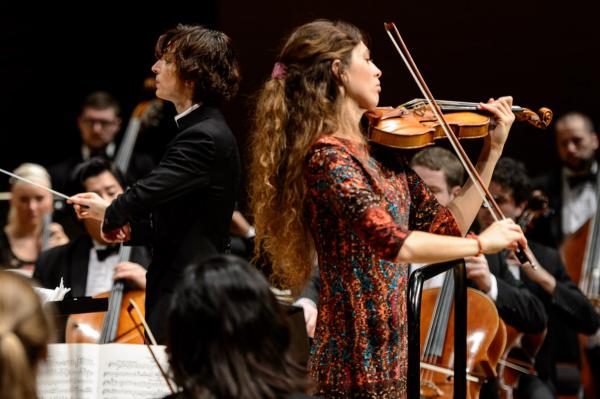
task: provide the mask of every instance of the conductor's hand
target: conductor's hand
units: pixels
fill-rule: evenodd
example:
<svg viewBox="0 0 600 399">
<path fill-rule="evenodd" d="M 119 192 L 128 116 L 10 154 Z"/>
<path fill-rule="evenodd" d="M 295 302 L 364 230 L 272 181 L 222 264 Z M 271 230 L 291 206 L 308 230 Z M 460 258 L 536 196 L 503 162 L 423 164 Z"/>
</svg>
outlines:
<svg viewBox="0 0 600 399">
<path fill-rule="evenodd" d="M 108 243 L 118 243 L 128 241 L 131 239 L 131 229 L 129 224 L 125 225 L 110 231 L 111 232 L 104 232 L 101 225 L 101 235 L 102 239 Z"/>
<path fill-rule="evenodd" d="M 134 283 L 137 288 L 145 290 L 146 286 L 146 270 L 139 264 L 131 262 L 121 262 L 115 266 L 113 280 L 125 279 Z"/>
<path fill-rule="evenodd" d="M 103 222 L 106 208 L 111 204 L 96 193 L 90 192 L 73 195 L 67 201 L 67 203 L 74 204 L 74 209 L 79 219 L 94 219 Z"/>
<path fill-rule="evenodd" d="M 527 248 L 527 242 L 521 228 L 511 219 L 503 219 L 492 224 L 478 236 L 484 253 L 495 253 L 507 248 L 515 250 L 517 249 L 519 244 L 525 249 Z"/>
</svg>

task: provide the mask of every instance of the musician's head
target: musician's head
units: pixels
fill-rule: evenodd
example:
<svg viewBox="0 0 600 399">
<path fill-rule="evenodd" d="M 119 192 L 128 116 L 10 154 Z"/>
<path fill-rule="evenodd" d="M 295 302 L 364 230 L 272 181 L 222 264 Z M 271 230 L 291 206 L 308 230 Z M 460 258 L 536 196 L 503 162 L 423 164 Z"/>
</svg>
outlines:
<svg viewBox="0 0 600 399">
<path fill-rule="evenodd" d="M 526 207 L 531 193 L 532 188 L 528 174 L 525 165 L 521 162 L 511 158 L 504 157 L 499 160 L 493 173 L 492 179 L 489 186 L 489 190 L 504 215 L 509 218 L 517 219 Z M 488 209 L 482 207 L 478 214 L 478 220 L 482 228 L 489 226 L 493 221 L 491 214 Z"/>
<path fill-rule="evenodd" d="M 11 177 L 9 181 L 11 194 L 10 207 L 8 218 L 8 223 L 16 223 L 22 226 L 39 226 L 42 222 L 42 216 L 52 211 L 52 194 L 48 191 L 18 179 Z M 43 166 L 33 163 L 24 163 L 15 169 L 12 173 L 48 188 L 51 188 L 51 183 L 50 176 L 47 171 Z"/>
<path fill-rule="evenodd" d="M 240 74 L 238 63 L 230 38 L 222 32 L 200 26 L 180 24 L 161 35 L 157 41 L 155 48 L 156 61 L 151 70 L 156 74 L 156 97 L 178 104 L 184 98 L 189 98 L 194 103 L 201 103 L 211 105 L 217 105 L 234 97 L 239 88 Z"/>
<path fill-rule="evenodd" d="M 78 192 L 94 192 L 107 201 L 112 202 L 118 195 L 123 193 L 126 183 L 124 175 L 109 161 L 101 157 L 93 157 L 77 166 L 73 173 L 73 179 L 79 184 L 79 188 Z M 83 219 L 84 226 L 91 237 L 100 242 L 103 242 L 100 233 L 100 222 L 93 219 Z"/>
<path fill-rule="evenodd" d="M 0 271 L 0 326 L 0 387 L 2 387 L 2 398 L 10 399 L 37 398 L 36 388 L 36 374 L 39 363 L 44 360 L 47 354 L 47 344 L 52 340 L 53 326 L 51 317 L 45 312 L 37 295 L 34 291 L 29 280 L 15 273 L 6 271 Z"/>
<path fill-rule="evenodd" d="M 585 171 L 589 169 L 595 157 L 595 153 L 599 145 L 597 133 L 595 131 L 591 118 L 588 116 L 579 112 L 570 112 L 557 119 L 555 123 L 555 141 L 559 156 L 564 165 L 575 171 Z"/>
<path fill-rule="evenodd" d="M 83 101 L 77 123 L 83 143 L 92 151 L 104 149 L 108 144 L 112 142 L 119 131 L 121 127 L 120 106 L 117 100 L 110 94 L 104 91 L 96 91 L 89 94 Z"/>
<path fill-rule="evenodd" d="M 240 398 L 268 398 L 285 397 L 290 392 L 301 389 L 304 385 L 302 370 L 292 363 L 288 354 L 290 335 L 281 310 L 265 279 L 256 269 L 243 259 L 230 255 L 217 255 L 194 263 L 188 267 L 175 292 L 167 324 L 167 344 L 170 355 L 170 364 L 177 384 L 191 397 L 209 397 Z"/>
<path fill-rule="evenodd" d="M 464 168 L 456 156 L 450 151 L 444 148 L 437 146 L 425 148 L 414 155 L 411 161 L 411 166 L 433 193 L 440 204 L 446 206 L 460 193 L 462 185 L 464 181 Z"/>
</svg>

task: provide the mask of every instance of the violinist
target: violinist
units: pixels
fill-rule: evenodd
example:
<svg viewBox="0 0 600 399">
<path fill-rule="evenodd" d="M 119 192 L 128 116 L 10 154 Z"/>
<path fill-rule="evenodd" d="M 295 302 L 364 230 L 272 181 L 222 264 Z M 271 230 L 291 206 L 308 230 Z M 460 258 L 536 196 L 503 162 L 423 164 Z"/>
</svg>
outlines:
<svg viewBox="0 0 600 399">
<path fill-rule="evenodd" d="M 549 221 L 549 226 L 540 223 L 529 236 L 548 245 L 557 247 L 563 242 L 564 238 L 578 231 L 596 213 L 598 164 L 597 158 L 598 137 L 590 117 L 580 112 L 570 112 L 557 119 L 554 129 L 555 133 L 555 144 L 561 162 L 561 166 L 543 175 L 536 177 L 533 181 L 534 188 L 539 189 L 548 196 L 550 208 L 555 210 Z"/>
<path fill-rule="evenodd" d="M 567 274 L 557 250 L 529 240 L 529 253 L 536 261 L 538 268 L 520 267 L 513 257 L 504 252 L 499 256 L 486 256 L 490 269 L 499 267 L 498 262 L 506 262 L 517 279 L 521 280 L 529 290 L 541 300 L 548 315 L 548 324 L 546 338 L 535 359 L 535 368 L 538 375 L 522 375 L 519 380 L 518 395 L 525 398 L 554 398 L 558 392 L 556 361 L 571 347 L 578 348 L 575 331 L 587 334 L 594 333 L 600 325 L 600 319 L 593 306 Z M 523 164 L 510 158 L 504 158 L 499 161 L 492 178 L 489 188 L 506 217 L 518 218 L 526 207 L 531 190 L 531 186 Z M 482 208 L 478 216 L 479 223 L 484 229 L 491 221 L 488 210 Z M 566 330 L 571 334 L 565 334 Z"/>
<path fill-rule="evenodd" d="M 274 277 L 292 287 L 300 287 L 310 274 L 314 260 L 318 259 L 321 281 L 319 300 L 319 315 L 309 367 L 320 394 L 330 397 L 406 397 L 407 357 L 406 288 L 409 262 L 439 262 L 482 253 L 491 253 L 526 242 L 520 228 L 510 220 L 498 222 L 476 237 L 462 239 L 480 207 L 481 198 L 470 184 L 447 208 L 441 205 L 406 163 L 387 163 L 373 157 L 359 122 L 365 111 L 376 108 L 379 99 L 381 72 L 373 62 L 363 36 L 357 28 L 347 23 L 318 20 L 296 28 L 284 44 L 269 78 L 259 94 L 254 117 L 250 189 L 257 236 L 257 248 L 265 248 L 273 261 Z M 487 184 L 515 117 L 510 110 L 512 98 L 504 97 L 479 106 L 493 115 L 495 127 L 486 140 L 477 166 Z"/>
<path fill-rule="evenodd" d="M 84 219 L 82 222 L 87 233 L 74 239 L 68 244 L 44 252 L 37 261 L 34 276 L 45 288 L 53 289 L 59 285 L 62 277 L 66 287 L 72 288 L 67 296 L 91 296 L 110 291 L 114 280 L 124 279 L 129 282 L 128 288 L 146 289 L 146 269 L 150 262 L 150 253 L 144 246 L 136 246 L 132 248 L 131 261 L 119 262 L 118 245 L 112 245 L 104 240 L 100 233 L 100 222 L 92 219 Z M 111 201 L 124 191 L 125 184 L 123 175 L 106 160 L 100 157 L 94 157 L 78 166 L 75 171 L 81 186 L 80 191 L 94 192 L 107 201 Z"/>
<path fill-rule="evenodd" d="M 141 179 L 111 203 L 92 193 L 82 193 L 71 198 L 80 217 L 95 219 L 102 222 L 102 234 L 107 241 L 118 242 L 126 241 L 150 243 L 154 256 L 147 275 L 146 305 L 146 319 L 158 342 L 164 342 L 164 319 L 174 289 L 181 277 L 183 269 L 192 259 L 224 252 L 229 246 L 228 233 L 240 182 L 240 163 L 236 140 L 219 108 L 221 104 L 232 98 L 237 93 L 240 76 L 237 60 L 229 37 L 221 32 L 194 25 L 179 25 L 159 37 L 155 49 L 157 60 L 151 68 L 156 75 L 156 96 L 173 103 L 178 113 L 175 118 L 179 131 L 169 144 L 162 159 L 149 175 Z"/>
<path fill-rule="evenodd" d="M 10 183 L 11 196 L 8 214 L 7 223 L 0 232 L 0 268 L 20 269 L 30 276 L 36 260 L 44 247 L 49 248 L 64 244 L 69 241 L 62 228 L 58 223 L 50 223 L 52 212 L 52 193 L 17 179 L 11 178 Z M 45 168 L 40 165 L 32 163 L 24 163 L 15 169 L 13 173 L 46 187 L 51 188 L 51 179 Z M 46 235 L 48 243 L 43 243 Z M 47 229 L 47 235 L 43 230 Z"/>
</svg>

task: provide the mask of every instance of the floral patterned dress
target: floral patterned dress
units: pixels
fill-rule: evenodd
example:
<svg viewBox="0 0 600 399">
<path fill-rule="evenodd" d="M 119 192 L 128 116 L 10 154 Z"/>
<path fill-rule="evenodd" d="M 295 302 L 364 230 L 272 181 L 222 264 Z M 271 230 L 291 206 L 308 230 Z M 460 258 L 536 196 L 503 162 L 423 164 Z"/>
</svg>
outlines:
<svg viewBox="0 0 600 399">
<path fill-rule="evenodd" d="M 400 164 L 392 168 L 385 166 L 370 155 L 368 146 L 332 136 L 321 136 L 311 148 L 305 162 L 305 173 L 308 189 L 305 205 L 305 216 L 310 225 L 318 256 L 321 281 L 319 303 L 319 317 L 309 366 L 312 377 L 318 382 L 319 394 L 329 398 L 348 397 L 406 398 L 407 360 L 406 294 L 409 268 L 394 261 L 404 241 L 413 229 L 447 235 L 460 235 L 459 229 L 450 212 L 439 204 L 415 172 Z"/>
</svg>

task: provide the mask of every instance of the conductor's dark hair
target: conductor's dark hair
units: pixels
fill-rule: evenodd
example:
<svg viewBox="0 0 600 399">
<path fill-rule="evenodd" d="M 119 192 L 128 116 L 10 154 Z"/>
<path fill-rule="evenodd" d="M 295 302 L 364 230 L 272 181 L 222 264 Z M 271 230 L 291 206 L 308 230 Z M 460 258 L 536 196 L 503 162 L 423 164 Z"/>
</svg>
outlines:
<svg viewBox="0 0 600 399">
<path fill-rule="evenodd" d="M 222 32 L 195 25 L 186 25 L 180 24 L 160 36 L 155 47 L 155 54 L 157 59 L 164 58 L 174 63 L 178 77 L 184 82 L 194 84 L 193 101 L 197 103 L 204 103 L 210 105 L 217 105 L 229 100 L 236 95 L 239 87 L 240 73 L 237 59 L 232 46 L 231 39 Z"/>
<path fill-rule="evenodd" d="M 242 399 L 283 398 L 294 392 L 303 391 L 306 387 L 305 370 L 291 360 L 289 353 L 290 334 L 281 309 L 263 276 L 244 259 L 231 255 L 217 255 L 201 261 L 197 261 L 188 267 L 174 295 L 168 319 L 167 334 L 167 344 L 174 380 L 189 398 L 238 398 Z"/>
</svg>

